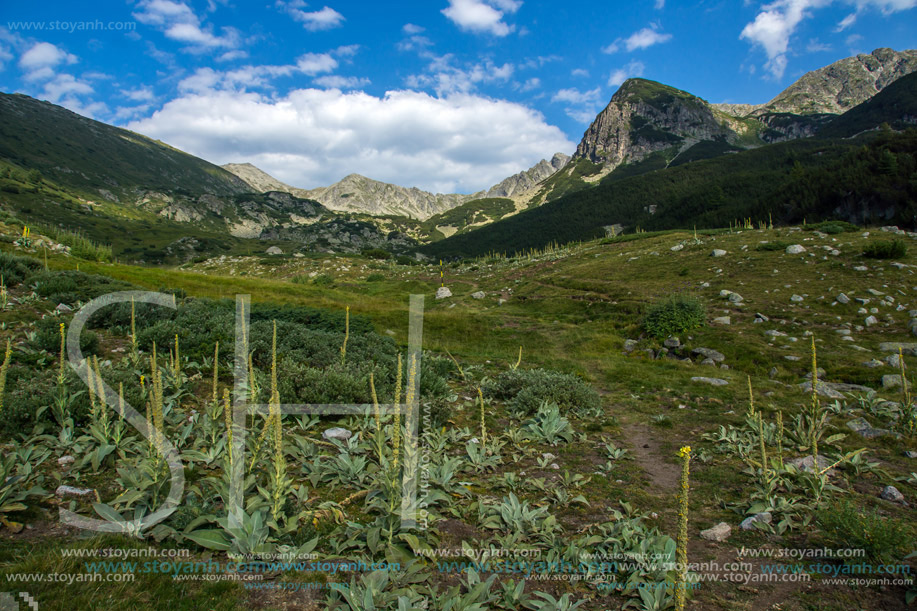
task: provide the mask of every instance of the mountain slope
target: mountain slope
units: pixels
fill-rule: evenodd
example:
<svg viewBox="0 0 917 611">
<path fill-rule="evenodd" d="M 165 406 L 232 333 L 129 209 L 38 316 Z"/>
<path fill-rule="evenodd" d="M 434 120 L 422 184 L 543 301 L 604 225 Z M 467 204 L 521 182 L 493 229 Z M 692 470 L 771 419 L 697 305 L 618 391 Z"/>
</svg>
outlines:
<svg viewBox="0 0 917 611">
<path fill-rule="evenodd" d="M 893 82 L 872 98 L 831 121 L 831 122 L 819 131 L 819 137 L 850 137 L 885 123 L 889 124 L 892 128 L 901 129 L 911 126 L 917 125 L 917 71 Z"/>
<path fill-rule="evenodd" d="M 249 192 L 249 186 L 234 175 L 213 164 L 136 133 L 86 118 L 61 107 L 23 95 L 0 93 L 0 156 L 19 166 L 37 170 L 58 183 L 110 200 L 132 199 L 138 191 L 182 191 L 223 196 Z"/>
<path fill-rule="evenodd" d="M 820 69 L 808 72 L 769 102 L 751 114 L 770 112 L 775 113 L 810 114 L 824 113 L 841 114 L 864 102 L 898 79 L 917 70 L 917 50 L 906 50 L 899 52 L 886 48 L 880 48 L 869 54 L 862 54 L 840 60 Z"/>
</svg>

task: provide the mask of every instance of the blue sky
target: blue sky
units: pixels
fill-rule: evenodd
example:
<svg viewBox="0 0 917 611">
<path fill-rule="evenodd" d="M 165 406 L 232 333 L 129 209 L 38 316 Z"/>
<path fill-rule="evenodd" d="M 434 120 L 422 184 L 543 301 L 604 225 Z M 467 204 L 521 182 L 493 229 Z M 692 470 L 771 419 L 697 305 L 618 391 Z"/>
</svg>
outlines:
<svg viewBox="0 0 917 611">
<path fill-rule="evenodd" d="M 430 0 L 411 2 L 184 0 L 99 1 L 91 3 L 57 2 L 4 4 L 0 11 L 0 89 L 49 100 L 96 119 L 134 129 L 217 163 L 249 161 L 288 183 L 307 188 L 333 183 L 352 171 L 389 182 L 440 192 L 473 192 L 558 152 L 572 153 L 584 130 L 626 77 L 641 76 L 681 88 L 713 102 L 765 103 L 806 71 L 883 46 L 899 50 L 917 47 L 917 0 L 777 0 L 770 2 L 715 0 L 687 3 L 666 0 L 547 3 L 530 0 Z"/>
</svg>

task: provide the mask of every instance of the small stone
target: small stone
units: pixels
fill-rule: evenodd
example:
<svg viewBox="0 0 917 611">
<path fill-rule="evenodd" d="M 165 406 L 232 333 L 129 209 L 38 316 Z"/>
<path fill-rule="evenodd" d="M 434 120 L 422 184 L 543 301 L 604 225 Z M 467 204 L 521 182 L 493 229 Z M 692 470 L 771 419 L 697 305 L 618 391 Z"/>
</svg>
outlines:
<svg viewBox="0 0 917 611">
<path fill-rule="evenodd" d="M 701 537 L 707 540 L 717 542 L 723 542 L 731 535 L 731 526 L 723 521 L 708 529 L 700 532 Z"/>
<path fill-rule="evenodd" d="M 798 471 L 802 471 L 812 473 L 814 470 L 815 461 L 811 455 L 786 461 L 786 465 L 794 467 Z M 819 454 L 817 464 L 820 471 L 825 469 L 833 463 L 826 457 Z M 830 469 L 825 473 L 829 475 L 834 475 L 834 469 Z"/>
<path fill-rule="evenodd" d="M 440 299 L 447 298 L 452 296 L 451 290 L 447 287 L 441 286 L 436 290 L 435 299 Z"/>
<path fill-rule="evenodd" d="M 801 357 L 793 355 L 785 355 L 784 358 L 785 360 L 790 361 L 796 362 L 801 360 Z"/>
<path fill-rule="evenodd" d="M 712 257 L 721 257 L 726 255 L 727 251 L 720 249 L 714 249 L 711 254 Z"/>
<path fill-rule="evenodd" d="M 55 310 L 62 313 L 68 313 L 73 311 L 72 307 L 69 306 L 63 303 L 59 303 L 56 307 Z"/>
<path fill-rule="evenodd" d="M 786 336 L 787 334 L 778 330 L 767 330 L 766 332 L 765 330 L 765 335 L 773 337 L 777 337 Z"/>
<path fill-rule="evenodd" d="M 557 458 L 554 454 L 550 453 L 543 453 L 542 455 L 542 459 L 546 461 L 551 461 Z"/>
<path fill-rule="evenodd" d="M 900 503 L 904 503 L 905 499 L 901 492 L 897 488 L 893 486 L 887 486 L 881 491 L 880 498 L 890 501 Z"/>
<path fill-rule="evenodd" d="M 769 321 L 769 318 L 765 315 L 761 313 L 755 313 L 756 321 L 767 322 Z"/>
<path fill-rule="evenodd" d="M 872 359 L 872 360 L 864 362 L 863 361 L 863 366 L 869 368 L 874 368 L 879 367 L 883 365 L 882 361 L 880 361 L 876 359 Z"/>
<path fill-rule="evenodd" d="M 776 367 L 772 367 L 768 374 L 769 378 L 773 379 L 774 378 L 778 375 L 778 371 Z"/>
<path fill-rule="evenodd" d="M 799 244 L 795 244 L 793 245 L 787 246 L 786 251 L 785 249 L 786 254 L 800 254 L 806 252 L 805 247 Z"/>
<path fill-rule="evenodd" d="M 692 382 L 696 382 L 708 384 L 716 386 L 724 386 L 728 384 L 728 381 L 722 379 L 696 376 L 691 378 Z"/>
<path fill-rule="evenodd" d="M 479 291 L 472 293 L 471 296 L 473 299 L 480 300 L 485 298 L 486 294 L 482 291 Z"/>
<path fill-rule="evenodd" d="M 863 272 L 868 271 L 868 267 L 866 266 L 861 266 L 856 266 L 853 268 L 855 271 L 859 271 Z"/>
<path fill-rule="evenodd" d="M 871 315 L 864 320 L 864 322 L 867 327 L 872 326 L 876 324 L 878 324 L 878 320 L 875 316 Z"/>
<path fill-rule="evenodd" d="M 560 468 L 558 464 L 556 463 L 552 463 L 549 467 L 553 470 L 559 470 Z"/>
<path fill-rule="evenodd" d="M 803 297 L 797 294 L 793 294 L 790 299 L 791 301 L 796 302 L 800 302 L 805 301 Z"/>
<path fill-rule="evenodd" d="M 742 521 L 740 528 L 746 531 L 754 529 L 754 524 L 759 523 L 770 524 L 772 521 L 772 514 L 769 512 L 762 512 L 749 517 Z"/>
<path fill-rule="evenodd" d="M 276 246 L 272 246 L 265 250 L 265 252 L 269 255 L 282 255 L 283 253 L 282 249 Z"/>
<path fill-rule="evenodd" d="M 886 364 L 894 368 L 899 369 L 900 367 L 900 358 L 898 354 L 892 354 L 885 358 L 884 360 Z"/>
<path fill-rule="evenodd" d="M 839 335 L 848 336 L 852 333 L 850 329 L 842 328 L 843 329 L 838 329 L 834 331 Z"/>
<path fill-rule="evenodd" d="M 888 374 L 882 376 L 882 385 L 884 389 L 889 389 L 901 386 L 902 382 L 901 375 L 899 374 Z"/>
<path fill-rule="evenodd" d="M 664 347 L 671 349 L 678 349 L 681 345 L 679 338 L 675 337 L 670 337 L 664 340 Z"/>
<path fill-rule="evenodd" d="M 712 360 L 717 363 L 721 362 L 725 360 L 725 355 L 715 350 L 703 347 L 699 347 L 692 350 L 692 353 L 699 355 Z"/>
<path fill-rule="evenodd" d="M 713 324 L 724 325 L 731 325 L 731 318 L 728 316 L 723 316 L 721 317 L 717 317 L 711 320 Z"/>
<path fill-rule="evenodd" d="M 905 451 L 904 450 L 903 455 L 908 458 L 917 458 L 917 451 Z"/>
<path fill-rule="evenodd" d="M 684 244 L 679 244 L 670 248 L 671 251 L 676 252 L 680 251 L 684 248 Z"/>
<path fill-rule="evenodd" d="M 637 340 L 629 339 L 624 341 L 624 346 L 623 348 L 624 352 L 629 353 L 635 350 L 638 344 Z"/>
<path fill-rule="evenodd" d="M 333 427 L 323 432 L 322 436 L 326 441 L 337 440 L 345 442 L 352 436 L 352 432 L 344 428 L 338 427 Z"/>
<path fill-rule="evenodd" d="M 840 293 L 836 298 L 837 301 L 842 304 L 847 304 L 850 302 L 850 298 L 845 294 L 844 293 Z"/>
<path fill-rule="evenodd" d="M 66 455 L 59 458 L 57 462 L 62 467 L 67 466 L 75 462 L 75 458 L 70 455 Z"/>
<path fill-rule="evenodd" d="M 84 498 L 97 495 L 95 489 L 80 488 L 64 485 L 60 485 L 55 492 L 56 496 L 62 498 L 71 497 L 80 498 Z"/>
</svg>

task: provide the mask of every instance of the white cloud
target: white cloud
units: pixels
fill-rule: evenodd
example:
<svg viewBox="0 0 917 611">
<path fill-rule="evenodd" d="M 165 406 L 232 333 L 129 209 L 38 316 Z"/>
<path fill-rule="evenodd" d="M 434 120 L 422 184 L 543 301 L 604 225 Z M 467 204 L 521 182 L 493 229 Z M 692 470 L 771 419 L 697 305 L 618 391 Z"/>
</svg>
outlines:
<svg viewBox="0 0 917 611">
<path fill-rule="evenodd" d="M 638 77 L 643 75 L 645 70 L 645 66 L 642 62 L 636 61 L 632 61 L 625 66 L 615 70 L 610 75 L 608 81 L 608 86 L 619 86 L 626 80 L 629 78 Z"/>
<path fill-rule="evenodd" d="M 121 94 L 125 97 L 133 101 L 141 102 L 142 101 L 149 101 L 153 100 L 154 96 L 152 89 L 150 87 L 145 86 L 130 90 L 121 90 Z"/>
<path fill-rule="evenodd" d="M 314 79 L 313 83 L 324 88 L 335 89 L 356 89 L 370 84 L 370 79 L 359 77 L 346 77 L 338 75 L 325 75 Z"/>
<path fill-rule="evenodd" d="M 571 75 L 577 77 L 588 77 L 589 75 L 589 71 L 585 69 L 579 68 L 572 70 Z"/>
<path fill-rule="evenodd" d="M 19 62 L 19 66 L 24 69 L 29 71 L 44 68 L 54 67 L 63 63 L 72 64 L 78 61 L 77 57 L 48 42 L 39 42 L 30 47 L 20 58 Z"/>
<path fill-rule="evenodd" d="M 651 46 L 669 41 L 673 35 L 658 32 L 654 27 L 647 27 L 634 33 L 625 40 L 625 46 L 630 53 L 635 50 L 647 48 Z"/>
<path fill-rule="evenodd" d="M 481 83 L 507 83 L 515 72 L 515 66 L 509 62 L 498 66 L 488 59 L 483 62 L 460 67 L 452 65 L 453 55 L 448 54 L 441 56 L 430 56 L 430 63 L 427 68 L 428 74 L 411 75 L 405 80 L 410 88 L 431 88 L 440 96 L 456 93 L 467 93 L 473 91 Z"/>
<path fill-rule="evenodd" d="M 576 88 L 568 88 L 557 91 L 551 98 L 551 102 L 562 102 L 566 104 L 565 112 L 568 116 L 581 123 L 589 123 L 594 119 L 597 113 L 601 95 L 601 88 L 597 88 L 586 91 L 581 91 Z"/>
<path fill-rule="evenodd" d="M 665 4 L 665 0 L 655 0 L 655 4 L 654 5 L 657 10 L 661 10 L 664 8 Z"/>
<path fill-rule="evenodd" d="M 302 23 L 305 29 L 311 31 L 319 31 L 333 29 L 342 26 L 345 19 L 343 15 L 330 7 L 325 6 L 320 10 L 307 12 L 301 9 L 307 5 L 303 2 L 295 0 L 294 1 L 285 3 L 279 0 L 278 5 L 285 9 L 288 14 L 295 20 Z"/>
<path fill-rule="evenodd" d="M 832 50 L 831 45 L 825 43 L 821 43 L 818 39 L 811 39 L 806 47 L 807 52 L 812 53 L 823 52 L 827 52 Z"/>
<path fill-rule="evenodd" d="M 488 33 L 500 37 L 506 36 L 514 30 L 514 26 L 506 24 L 503 19 L 505 13 L 514 13 L 523 3 L 510 0 L 490 0 L 486 2 L 482 0 L 449 0 L 449 6 L 441 11 L 445 16 L 462 29 L 476 33 Z"/>
<path fill-rule="evenodd" d="M 407 23 L 402 27 L 402 31 L 406 34 L 411 35 L 419 34 L 425 31 L 425 28 L 411 23 Z"/>
<path fill-rule="evenodd" d="M 619 38 L 601 49 L 604 54 L 613 54 L 618 52 L 625 48 L 629 52 L 642 49 L 671 40 L 672 34 L 658 32 L 658 27 L 654 24 L 649 27 L 644 28 L 635 32 L 625 39 Z"/>
<path fill-rule="evenodd" d="M 175 2 L 171 0 L 141 0 L 132 16 L 142 23 L 160 29 L 166 37 L 179 42 L 189 44 L 192 51 L 199 51 L 219 47 L 233 48 L 239 44 L 239 34 L 232 28 L 223 28 L 223 36 L 218 36 L 213 33 L 211 28 L 202 27 L 200 19 L 188 5 L 183 2 Z"/>
<path fill-rule="evenodd" d="M 528 79 L 517 88 L 521 92 L 526 92 L 534 90 L 540 87 L 541 83 L 540 79 L 536 77 L 533 77 Z"/>
<path fill-rule="evenodd" d="M 312 76 L 326 72 L 330 72 L 337 68 L 338 62 L 330 55 L 326 53 L 319 54 L 313 53 L 307 53 L 298 58 L 297 63 L 297 69 L 306 74 Z"/>
<path fill-rule="evenodd" d="M 236 50 L 228 51 L 217 57 L 216 56 L 216 61 L 221 62 L 226 62 L 235 60 L 240 59 L 245 59 L 250 55 L 245 50 Z"/>
<path fill-rule="evenodd" d="M 113 116 L 115 122 L 143 115 L 147 113 L 151 107 L 148 103 L 142 105 L 127 107 L 117 107 Z"/>
<path fill-rule="evenodd" d="M 539 112 L 511 102 L 461 94 L 438 98 L 416 91 L 390 91 L 380 98 L 360 92 L 309 89 L 293 91 L 284 97 L 268 98 L 254 93 L 220 92 L 183 96 L 168 103 L 150 117 L 130 123 L 128 128 L 167 142 L 216 163 L 249 161 L 287 183 L 302 187 L 329 185 L 352 171 L 383 181 L 441 192 L 471 192 L 488 187 L 544 158 L 546 151 L 571 150 L 575 147 L 558 128 L 548 124 Z"/>
<path fill-rule="evenodd" d="M 790 39 L 801 22 L 810 16 L 814 10 L 830 5 L 835 0 L 778 0 L 762 6 L 754 21 L 745 25 L 739 38 L 748 40 L 753 46 L 762 47 L 768 59 L 764 66 L 772 78 L 780 79 L 784 75 L 788 61 L 787 57 L 790 50 Z M 859 14 L 869 9 L 877 9 L 887 15 L 896 12 L 911 9 L 917 6 L 917 0 L 844 0 L 844 4 L 856 6 L 856 11 L 843 19 L 838 25 L 836 31 L 841 31 L 854 24 Z"/>
<path fill-rule="evenodd" d="M 94 92 L 92 86 L 85 82 L 77 79 L 73 76 L 69 74 L 57 74 L 52 81 L 45 83 L 43 89 L 45 97 L 52 102 L 56 102 L 65 96 L 71 97 L 75 95 L 82 95 L 89 94 Z"/>
</svg>

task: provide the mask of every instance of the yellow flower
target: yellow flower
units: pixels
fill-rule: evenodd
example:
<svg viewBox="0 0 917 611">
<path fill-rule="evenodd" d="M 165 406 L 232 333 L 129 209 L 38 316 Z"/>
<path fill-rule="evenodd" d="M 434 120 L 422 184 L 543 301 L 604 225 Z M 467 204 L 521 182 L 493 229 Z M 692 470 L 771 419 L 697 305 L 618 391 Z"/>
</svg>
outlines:
<svg viewBox="0 0 917 611">
<path fill-rule="evenodd" d="M 687 456 L 690 456 L 691 452 L 691 447 L 689 446 L 683 446 L 679 451 L 678 455 L 683 458 Z"/>
</svg>

